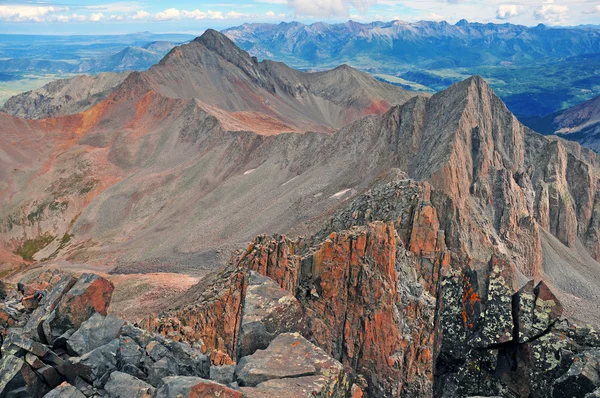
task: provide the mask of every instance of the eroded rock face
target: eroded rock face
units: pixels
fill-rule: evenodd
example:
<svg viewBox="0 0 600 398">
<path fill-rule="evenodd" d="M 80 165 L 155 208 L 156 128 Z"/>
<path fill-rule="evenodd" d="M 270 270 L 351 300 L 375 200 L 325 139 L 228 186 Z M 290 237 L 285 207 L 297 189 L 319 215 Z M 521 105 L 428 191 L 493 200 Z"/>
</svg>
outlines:
<svg viewBox="0 0 600 398">
<path fill-rule="evenodd" d="M 106 279 L 94 274 L 83 274 L 62 298 L 55 308 L 48 316 L 43 324 L 43 328 L 46 340 L 51 343 L 68 330 L 73 328 L 77 329 L 81 324 L 95 313 L 106 315 L 107 311 L 114 288 L 113 284 Z"/>
<path fill-rule="evenodd" d="M 217 350 L 225 354 L 228 358 L 221 359 L 221 364 L 232 362 L 232 358 L 236 357 L 237 344 L 242 316 L 242 301 L 245 295 L 248 282 L 248 273 L 241 269 L 227 269 L 208 277 L 191 291 L 185 294 L 194 297 L 189 304 L 181 304 L 180 308 L 159 320 L 149 319 L 143 325 L 148 328 L 184 341 L 201 344 L 204 350 Z M 185 327 L 181 322 L 185 318 Z"/>
<path fill-rule="evenodd" d="M 281 286 L 288 286 L 297 298 L 293 300 L 279 290 L 274 290 L 285 301 L 298 302 L 303 310 L 306 327 L 301 332 L 313 342 L 365 380 L 365 385 L 375 394 L 395 396 L 405 393 L 420 396 L 431 394 L 433 346 L 434 342 L 434 300 L 422 287 L 412 269 L 418 262 L 411 253 L 400 247 L 393 223 L 380 222 L 329 236 L 322 244 L 309 249 L 304 241 L 292 242 L 282 237 L 275 239 L 260 237 L 235 260 L 236 268 L 226 272 L 236 277 L 232 280 L 246 281 L 252 271 L 264 272 Z M 155 321 L 156 330 L 173 335 L 190 336 L 185 328 L 172 328 L 179 323 L 176 319 L 186 319 L 186 323 L 199 325 L 195 319 L 203 311 L 215 311 L 213 304 L 203 307 L 198 305 L 168 313 Z M 263 299 L 254 295 L 261 290 L 244 283 L 246 307 L 231 307 L 242 313 L 242 320 L 252 320 L 257 314 L 255 304 Z M 277 322 L 279 333 L 287 331 L 288 325 L 299 326 L 296 307 L 285 304 L 284 322 Z M 219 350 L 221 346 L 215 345 L 211 339 L 201 339 L 206 350 Z M 240 341 L 240 352 L 245 354 L 248 343 L 243 337 Z M 196 329 L 197 336 L 207 335 L 213 328 Z M 226 312 L 221 318 L 225 324 L 236 312 Z M 226 291 L 236 283 L 218 287 L 219 291 Z M 233 355 L 239 346 L 232 345 L 227 353 Z M 231 330 L 224 335 L 231 339 L 238 332 Z M 263 337 L 250 336 L 252 340 L 262 343 Z M 398 272 L 408 277 L 399 282 Z M 278 298 L 278 304 L 272 308 L 281 307 L 282 301 Z M 207 318 L 217 318 L 213 312 Z"/>
</svg>

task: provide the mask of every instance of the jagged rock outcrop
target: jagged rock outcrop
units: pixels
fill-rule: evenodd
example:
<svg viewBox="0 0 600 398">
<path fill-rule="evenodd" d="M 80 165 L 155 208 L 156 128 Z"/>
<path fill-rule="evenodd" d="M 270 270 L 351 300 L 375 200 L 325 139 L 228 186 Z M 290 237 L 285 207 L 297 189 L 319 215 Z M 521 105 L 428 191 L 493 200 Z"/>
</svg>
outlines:
<svg viewBox="0 0 600 398">
<path fill-rule="evenodd" d="M 380 222 L 337 234 L 333 233 L 320 245 L 309 250 L 302 240 L 295 242 L 282 238 L 275 240 L 265 237 L 258 237 L 242 255 L 235 260 L 234 271 L 229 271 L 238 280 L 254 271 L 262 273 L 294 293 L 301 306 L 306 325 L 297 323 L 298 317 L 295 312 L 288 314 L 282 331 L 289 331 L 290 322 L 303 334 L 362 379 L 365 387 L 377 395 L 396 396 L 403 393 L 413 396 L 427 395 L 431 388 L 432 376 L 434 300 L 420 286 L 415 277 L 400 282 L 398 272 L 408 272 L 415 263 L 403 249 L 401 256 L 393 224 Z M 212 332 L 212 325 L 206 332 L 196 320 L 198 314 L 213 313 L 220 307 L 209 305 L 195 304 L 204 310 L 182 308 L 164 315 L 149 324 L 166 335 L 180 335 L 182 339 L 193 342 Z M 245 320 L 247 310 L 254 312 L 253 306 L 245 307 L 243 298 L 238 305 L 222 317 L 222 323 L 231 323 L 228 317 L 240 315 Z M 221 345 L 202 339 L 205 350 L 221 349 Z M 174 328 L 183 318 L 188 325 L 195 325 L 195 331 L 185 327 Z M 237 342 L 234 330 L 223 336 L 225 340 Z M 238 347 L 229 346 L 227 353 L 235 360 Z M 218 277 L 212 284 L 226 291 L 231 285 L 222 285 Z M 246 303 L 251 288 L 246 286 Z"/>
</svg>

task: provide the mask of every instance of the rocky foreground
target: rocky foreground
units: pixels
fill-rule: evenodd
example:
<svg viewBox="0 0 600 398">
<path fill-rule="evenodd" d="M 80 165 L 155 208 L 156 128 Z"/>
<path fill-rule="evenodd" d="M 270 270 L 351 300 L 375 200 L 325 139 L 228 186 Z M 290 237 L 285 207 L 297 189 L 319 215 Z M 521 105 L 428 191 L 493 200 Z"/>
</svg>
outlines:
<svg viewBox="0 0 600 398">
<path fill-rule="evenodd" d="M 0 364 L 0 397 L 7 397 L 185 397 L 221 397 L 230 398 L 276 396 L 278 391 L 287 391 L 293 396 L 310 396 L 314 390 L 327 396 L 343 397 L 351 388 L 351 378 L 342 365 L 297 333 L 280 333 L 264 349 L 247 355 L 236 365 L 231 363 L 223 364 L 218 355 L 208 356 L 200 340 L 191 346 L 139 328 L 107 313 L 114 286 L 107 280 L 94 274 L 84 274 L 79 277 L 49 271 L 42 274 L 38 281 L 24 286 L 25 294 L 41 289 L 47 289 L 48 293 L 40 303 L 32 299 L 19 300 L 21 294 L 11 285 L 2 283 L 2 297 L 4 301 L 0 309 L 0 318 L 3 341 Z"/>
<path fill-rule="evenodd" d="M 491 396 L 514 397 L 592 397 L 600 395 L 600 335 L 593 329 L 577 327 L 563 317 L 563 306 L 544 282 L 529 281 L 515 293 L 515 268 L 504 255 L 493 255 L 483 276 L 468 267 L 461 270 L 450 268 L 451 252 L 444 245 L 434 208 L 427 198 L 427 184 L 400 179 L 381 185 L 355 200 L 348 209 L 335 215 L 320 233 L 308 239 L 290 240 L 283 236 L 259 236 L 233 258 L 229 265 L 188 290 L 167 312 L 134 325 L 108 313 L 113 285 L 104 278 L 90 273 L 77 277 L 58 271 L 43 271 L 33 282 L 26 278 L 17 286 L 7 282 L 1 285 L 0 323 L 3 337 L 0 365 L 0 397 L 40 396 L 173 397 L 444 397 Z M 40 303 L 29 296 L 40 289 L 48 292 Z M 328 231 L 346 222 L 357 224 L 348 230 Z M 388 221 L 367 221 L 371 216 Z"/>
</svg>

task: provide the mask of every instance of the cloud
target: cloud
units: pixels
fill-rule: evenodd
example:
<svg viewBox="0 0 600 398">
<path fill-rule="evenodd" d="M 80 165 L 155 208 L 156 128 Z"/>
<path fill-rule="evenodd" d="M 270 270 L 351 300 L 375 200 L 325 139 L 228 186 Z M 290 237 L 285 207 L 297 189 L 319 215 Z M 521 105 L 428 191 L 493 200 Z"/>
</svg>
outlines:
<svg viewBox="0 0 600 398">
<path fill-rule="evenodd" d="M 83 6 L 84 9 L 93 10 L 108 13 L 127 13 L 134 12 L 141 9 L 141 4 L 137 2 L 115 2 L 111 3 L 95 5 Z"/>
<path fill-rule="evenodd" d="M 593 14 L 600 13 L 600 5 L 598 5 L 593 8 L 588 10 L 585 10 L 581 12 L 584 14 Z"/>
<path fill-rule="evenodd" d="M 21 22 L 43 22 L 47 20 L 50 14 L 60 11 L 65 11 L 70 9 L 67 7 L 44 6 L 22 5 L 0 5 L 0 21 Z"/>
<path fill-rule="evenodd" d="M 430 13 L 425 15 L 424 15 L 422 19 L 428 21 L 441 21 L 445 19 L 444 17 L 438 14 L 434 13 Z"/>
<path fill-rule="evenodd" d="M 276 14 L 272 11 L 269 11 L 265 14 L 270 17 L 274 17 L 275 15 Z"/>
<path fill-rule="evenodd" d="M 297 16 L 310 17 L 314 17 L 318 18 L 323 17 L 346 17 L 350 16 L 350 9 L 351 7 L 361 11 L 366 11 L 368 7 L 376 3 L 378 0 L 321 0 L 317 1 L 313 0 L 287 0 L 288 6 L 292 8 Z"/>
<path fill-rule="evenodd" d="M 515 17 L 521 14 L 523 10 L 523 6 L 513 5 L 500 5 L 497 10 L 496 13 L 496 18 L 500 20 L 507 20 L 513 17 Z"/>
<path fill-rule="evenodd" d="M 135 20 L 145 20 L 149 18 L 150 18 L 151 14 L 146 11 L 142 10 L 138 11 L 134 14 L 130 16 L 130 19 Z"/>
<path fill-rule="evenodd" d="M 538 7 L 534 12 L 534 17 L 536 20 L 543 21 L 550 23 L 561 23 L 566 19 L 566 15 L 569 10 L 567 6 L 548 4 Z"/>
<path fill-rule="evenodd" d="M 256 16 L 233 11 L 225 13 L 218 11 L 214 11 L 208 10 L 204 12 L 198 9 L 191 11 L 181 10 L 174 8 L 170 8 L 163 11 L 151 14 L 145 11 L 139 11 L 135 14 L 129 16 L 129 19 L 137 20 L 158 21 L 189 20 L 201 20 L 208 19 L 212 20 L 235 19 L 249 18 Z"/>
</svg>

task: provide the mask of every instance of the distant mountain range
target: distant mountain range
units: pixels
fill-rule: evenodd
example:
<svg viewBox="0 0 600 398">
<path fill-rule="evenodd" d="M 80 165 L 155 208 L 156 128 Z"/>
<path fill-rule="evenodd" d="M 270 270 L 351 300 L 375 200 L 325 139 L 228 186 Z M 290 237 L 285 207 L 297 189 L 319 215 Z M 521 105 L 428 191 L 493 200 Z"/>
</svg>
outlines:
<svg viewBox="0 0 600 398">
<path fill-rule="evenodd" d="M 600 53 L 600 31 L 595 29 L 565 28 L 556 29 L 541 25 L 534 27 L 506 24 L 491 24 L 471 23 L 463 20 L 454 25 L 444 22 L 433 22 L 423 21 L 412 23 L 397 21 L 362 24 L 353 21 L 337 24 L 316 23 L 308 26 L 297 22 L 274 24 L 247 24 L 225 30 L 225 34 L 231 38 L 241 47 L 259 58 L 275 58 L 285 60 L 293 60 L 295 64 L 314 67 L 329 63 L 352 62 L 362 66 L 361 60 L 368 58 L 366 65 L 372 67 L 383 67 L 391 61 L 395 65 L 411 65 L 434 69 L 494 65 L 504 63 L 520 63 L 573 56 L 590 53 Z"/>
<path fill-rule="evenodd" d="M 141 47 L 133 46 L 128 46 L 114 54 L 97 56 L 79 61 L 69 61 L 15 58 L 15 59 L 0 60 L 0 72 L 22 72 L 26 71 L 60 73 L 87 73 L 110 72 L 119 72 L 135 70 L 144 70 L 159 62 L 176 44 L 165 41 L 152 42 L 147 43 Z"/>
<path fill-rule="evenodd" d="M 542 25 L 531 27 L 508 24 L 491 24 L 471 23 L 463 20 L 454 25 L 444 22 L 422 22 L 410 23 L 398 21 L 362 24 L 353 21 L 337 24 L 318 23 L 306 25 L 297 22 L 274 24 L 247 24 L 222 31 L 253 56 L 283 61 L 297 68 L 320 69 L 343 63 L 373 73 L 381 79 L 411 89 L 437 92 L 474 74 L 482 75 L 516 115 L 541 116 L 578 104 L 600 93 L 600 63 L 596 61 L 600 53 L 600 30 L 588 27 L 553 28 Z"/>
</svg>

